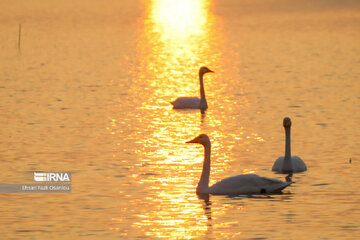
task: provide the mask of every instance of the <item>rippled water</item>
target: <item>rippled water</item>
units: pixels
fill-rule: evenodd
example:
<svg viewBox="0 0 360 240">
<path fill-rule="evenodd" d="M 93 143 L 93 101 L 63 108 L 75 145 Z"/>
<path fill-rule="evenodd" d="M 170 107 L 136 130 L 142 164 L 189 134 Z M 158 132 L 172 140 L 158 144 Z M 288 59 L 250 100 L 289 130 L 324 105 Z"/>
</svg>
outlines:
<svg viewBox="0 0 360 240">
<path fill-rule="evenodd" d="M 38 239 L 51 237 L 57 239 L 117 239 L 154 238 L 175 239 L 356 239 L 360 237 L 360 196 L 358 192 L 360 156 L 360 53 L 360 5 L 355 1 L 298 1 L 276 0 L 236 1 L 178 0 L 126 1 L 18 1 L 0 2 L 2 13 L 0 17 L 0 89 L 1 183 L 32 183 L 32 171 L 72 171 L 72 193 L 1 193 L 0 230 L 3 239 Z M 212 160 L 211 183 L 231 175 L 250 172 L 283 180 L 285 175 L 271 173 L 271 167 L 276 158 L 284 154 L 284 134 L 282 120 L 286 115 L 292 118 L 292 152 L 307 163 L 308 171 L 293 175 L 296 183 L 284 190 L 284 194 L 269 196 L 212 196 L 208 199 L 199 199 L 194 190 L 201 173 L 204 150 L 199 146 L 184 143 L 201 133 L 207 133 L 212 141 Z M 198 68 L 206 65 L 216 73 L 205 75 L 205 85 L 209 109 L 204 115 L 197 111 L 174 111 L 169 102 L 180 96 L 195 96 L 199 95 Z M 18 26 L 22 26 L 20 51 L 18 47 Z"/>
</svg>

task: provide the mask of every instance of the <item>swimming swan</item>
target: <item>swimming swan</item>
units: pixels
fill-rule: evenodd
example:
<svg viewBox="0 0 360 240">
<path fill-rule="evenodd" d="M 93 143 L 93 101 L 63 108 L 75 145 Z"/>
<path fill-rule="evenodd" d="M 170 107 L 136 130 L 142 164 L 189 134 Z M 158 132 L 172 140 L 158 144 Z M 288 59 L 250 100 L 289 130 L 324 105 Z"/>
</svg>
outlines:
<svg viewBox="0 0 360 240">
<path fill-rule="evenodd" d="M 205 96 L 205 92 L 203 80 L 203 76 L 205 73 L 214 72 L 206 67 L 201 67 L 199 71 L 200 87 L 200 94 L 201 98 L 195 97 L 180 97 L 170 103 L 172 104 L 174 109 L 197 109 L 206 110 L 208 107 L 207 102 Z"/>
<path fill-rule="evenodd" d="M 279 157 L 275 162 L 272 168 L 272 171 L 276 171 L 281 173 L 302 172 L 307 170 L 306 164 L 303 161 L 300 157 L 295 156 L 291 156 L 290 137 L 291 120 L 287 117 L 285 117 L 283 121 L 283 125 L 285 129 L 286 136 L 285 149 L 285 157 Z"/>
<path fill-rule="evenodd" d="M 203 145 L 205 150 L 203 168 L 200 180 L 197 186 L 196 191 L 197 194 L 229 195 L 253 194 L 274 193 L 280 193 L 282 189 L 283 189 L 293 183 L 292 181 L 284 182 L 280 180 L 269 178 L 263 177 L 253 174 L 244 174 L 226 178 L 209 187 L 210 167 L 211 144 L 209 138 L 206 134 L 202 134 L 190 141 L 185 143 L 198 143 Z"/>
</svg>

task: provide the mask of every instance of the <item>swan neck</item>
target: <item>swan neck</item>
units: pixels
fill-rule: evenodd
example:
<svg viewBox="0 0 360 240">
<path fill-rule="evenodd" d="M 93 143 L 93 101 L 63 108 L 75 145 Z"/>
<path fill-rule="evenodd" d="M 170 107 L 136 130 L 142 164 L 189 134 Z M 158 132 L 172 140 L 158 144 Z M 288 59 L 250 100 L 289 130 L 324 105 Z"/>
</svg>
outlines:
<svg viewBox="0 0 360 240">
<path fill-rule="evenodd" d="M 201 73 L 199 73 L 200 87 L 200 98 L 201 96 L 200 108 L 205 109 L 207 109 L 208 106 L 207 105 L 205 94 L 205 92 L 203 80 L 203 74 Z"/>
<path fill-rule="evenodd" d="M 200 180 L 197 187 L 197 191 L 199 192 L 203 192 L 203 193 L 207 191 L 209 187 L 210 168 L 210 162 L 211 148 L 211 144 L 210 142 L 206 144 L 204 144 L 204 157 L 203 168 Z"/>
<path fill-rule="evenodd" d="M 286 137 L 285 144 L 285 161 L 289 161 L 290 163 L 291 159 L 291 149 L 290 132 L 290 128 L 288 127 L 289 128 L 285 128 Z"/>
</svg>

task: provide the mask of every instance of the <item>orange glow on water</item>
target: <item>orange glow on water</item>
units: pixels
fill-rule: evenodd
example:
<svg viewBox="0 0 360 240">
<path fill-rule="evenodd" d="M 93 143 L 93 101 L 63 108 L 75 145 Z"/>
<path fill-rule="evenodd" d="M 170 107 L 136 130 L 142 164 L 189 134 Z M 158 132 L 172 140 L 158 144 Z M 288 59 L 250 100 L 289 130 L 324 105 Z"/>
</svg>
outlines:
<svg viewBox="0 0 360 240">
<path fill-rule="evenodd" d="M 360 128 L 356 128 L 360 118 L 359 89 L 360 1 L 319 1 L 309 4 L 299 1 L 273 1 L 149 0 L 71 1 L 0 1 L 1 16 L 0 31 L 1 53 L 0 62 L 1 156 L 2 167 L 1 182 L 22 184 L 33 182 L 32 171 L 70 171 L 74 173 L 72 194 L 0 194 L 1 204 L 0 232 L 4 239 L 42 239 L 47 235 L 54 238 L 77 239 L 81 236 L 114 239 L 281 239 L 290 234 L 298 239 L 360 239 L 360 197 L 357 188 L 359 182 Z M 308 164 L 308 171 L 292 176 L 295 183 L 280 195 L 265 197 L 245 197 L 212 196 L 208 199 L 199 199 L 195 192 L 201 173 L 204 156 L 203 146 L 184 143 L 202 133 L 209 135 L 212 145 L 210 184 L 237 174 L 251 173 L 283 180 L 285 176 L 271 172 L 272 163 L 284 153 L 284 133 L 282 121 L 286 115 L 293 119 L 292 142 L 293 155 L 298 155 Z M 203 117 L 199 111 L 175 111 L 169 102 L 180 96 L 199 96 L 198 69 L 204 65 L 216 72 L 204 78 L 209 109 Z M 21 24 L 21 52 L 17 45 L 19 24 Z"/>
</svg>

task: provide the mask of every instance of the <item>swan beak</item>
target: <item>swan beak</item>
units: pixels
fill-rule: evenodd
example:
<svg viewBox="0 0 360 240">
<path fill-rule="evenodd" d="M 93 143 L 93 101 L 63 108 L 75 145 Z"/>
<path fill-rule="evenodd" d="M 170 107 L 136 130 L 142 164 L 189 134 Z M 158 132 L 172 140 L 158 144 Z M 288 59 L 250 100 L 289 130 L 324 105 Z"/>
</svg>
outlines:
<svg viewBox="0 0 360 240">
<path fill-rule="evenodd" d="M 198 137 L 195 138 L 191 140 L 186 142 L 187 143 L 198 143 Z"/>
</svg>

